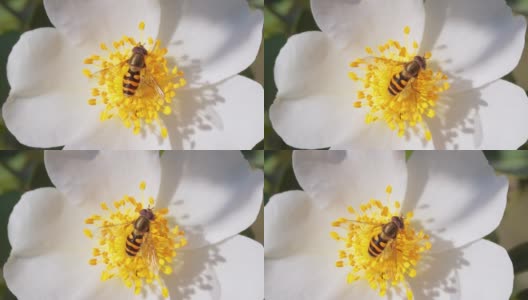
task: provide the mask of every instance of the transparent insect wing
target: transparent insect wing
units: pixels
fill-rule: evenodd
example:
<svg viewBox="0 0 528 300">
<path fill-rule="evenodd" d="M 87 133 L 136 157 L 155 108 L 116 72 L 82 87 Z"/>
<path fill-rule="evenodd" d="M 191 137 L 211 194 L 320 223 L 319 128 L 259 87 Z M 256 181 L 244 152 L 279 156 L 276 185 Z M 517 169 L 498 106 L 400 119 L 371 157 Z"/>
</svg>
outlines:
<svg viewBox="0 0 528 300">
<path fill-rule="evenodd" d="M 354 220 L 350 220 L 350 222 L 355 223 L 362 225 L 370 225 L 376 227 L 380 227 L 384 225 L 383 223 L 376 223 L 360 221 Z"/>
<path fill-rule="evenodd" d="M 157 257 L 156 250 L 152 236 L 151 231 L 150 231 L 146 233 L 145 232 L 143 242 L 140 249 L 139 254 L 148 264 L 151 272 L 155 273 L 156 275 L 159 271 L 159 266 Z"/>
<path fill-rule="evenodd" d="M 366 56 L 368 57 L 361 58 L 361 60 L 364 64 L 375 65 L 380 61 L 382 61 L 388 64 L 395 64 L 400 65 L 403 67 L 409 61 L 404 61 L 388 59 L 389 58 L 370 56 Z"/>
<path fill-rule="evenodd" d="M 128 60 L 125 60 L 115 65 L 110 66 L 93 73 L 92 76 L 92 78 L 98 78 L 102 76 L 103 76 L 110 71 L 120 69 L 128 63 Z"/>
<path fill-rule="evenodd" d="M 94 231 L 93 234 L 95 238 L 108 237 L 112 238 L 113 237 L 119 235 L 118 231 L 119 231 L 125 227 L 130 227 L 130 230 L 133 230 L 133 226 L 134 220 L 131 220 L 133 221 L 123 223 L 109 224 L 97 227 Z"/>
<path fill-rule="evenodd" d="M 161 99 L 165 99 L 165 94 L 162 89 L 157 82 L 150 72 L 149 72 L 147 68 L 145 68 L 144 73 L 144 78 L 143 82 L 147 85 L 154 89 L 156 92 L 161 98 Z"/>
</svg>

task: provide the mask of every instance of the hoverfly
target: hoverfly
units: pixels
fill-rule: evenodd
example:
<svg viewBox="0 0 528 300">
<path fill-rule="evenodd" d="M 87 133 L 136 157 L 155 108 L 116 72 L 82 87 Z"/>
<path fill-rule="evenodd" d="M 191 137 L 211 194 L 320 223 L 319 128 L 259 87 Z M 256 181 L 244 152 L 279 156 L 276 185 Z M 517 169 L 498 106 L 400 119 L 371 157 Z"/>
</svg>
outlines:
<svg viewBox="0 0 528 300">
<path fill-rule="evenodd" d="M 150 224 L 155 218 L 153 211 L 149 208 L 145 209 L 141 209 L 139 213 L 139 217 L 133 222 L 133 230 L 127 237 L 125 250 L 128 256 L 132 257 L 136 256 L 142 246 L 146 234 L 148 234 L 150 230 Z"/>
<path fill-rule="evenodd" d="M 375 227 L 381 227 L 381 232 L 371 237 L 368 249 L 368 253 L 371 257 L 375 258 L 382 254 L 384 250 L 385 250 L 389 243 L 394 243 L 395 242 L 399 232 L 404 229 L 404 218 L 401 216 L 393 216 L 389 222 L 385 223 L 374 223 L 359 221 L 355 221 L 351 220 L 350 222 L 358 224 L 369 225 Z"/>
<path fill-rule="evenodd" d="M 103 226 L 99 227 L 100 234 L 107 237 L 107 238 L 114 239 L 116 234 L 117 234 L 115 228 L 119 227 L 118 232 L 122 228 L 126 229 L 132 226 L 131 230 L 127 236 L 125 242 L 122 247 L 123 251 L 131 258 L 135 258 L 138 255 L 147 261 L 152 270 L 157 270 L 158 266 L 157 257 L 151 234 L 151 226 L 154 221 L 155 223 L 156 216 L 154 210 L 150 208 L 142 209 L 138 212 L 139 216 L 136 218 L 127 222 L 119 224 L 106 224 Z"/>
<path fill-rule="evenodd" d="M 379 234 L 372 237 L 369 245 L 368 252 L 371 257 L 378 257 L 384 250 L 387 246 L 389 242 L 395 240 L 400 230 L 404 230 L 404 225 L 403 218 L 399 216 L 393 216 L 390 222 L 383 224 L 381 232 Z"/>
<path fill-rule="evenodd" d="M 404 64 L 403 70 L 398 73 L 393 75 L 388 88 L 389 93 L 393 96 L 395 96 L 402 92 L 408 84 L 413 78 L 417 78 L 421 70 L 426 70 L 426 61 L 425 57 L 421 56 L 415 56 L 413 60 Z"/>
<path fill-rule="evenodd" d="M 146 64 L 146 58 L 149 53 L 141 43 L 133 48 L 131 56 L 127 59 L 118 64 L 96 72 L 95 74 L 103 72 L 113 68 L 120 68 L 127 63 L 129 67 L 127 71 L 123 76 L 122 90 L 124 97 L 129 97 L 134 96 L 141 83 L 145 83 L 154 89 L 159 96 L 163 99 L 165 98 L 165 94 L 155 79 L 149 71 Z"/>
</svg>

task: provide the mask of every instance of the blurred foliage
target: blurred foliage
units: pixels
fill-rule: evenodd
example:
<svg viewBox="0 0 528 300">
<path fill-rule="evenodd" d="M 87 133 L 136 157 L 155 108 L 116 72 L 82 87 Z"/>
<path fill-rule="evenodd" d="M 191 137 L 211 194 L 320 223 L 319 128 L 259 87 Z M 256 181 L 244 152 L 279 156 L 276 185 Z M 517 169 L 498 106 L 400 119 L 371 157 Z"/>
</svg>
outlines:
<svg viewBox="0 0 528 300">
<path fill-rule="evenodd" d="M 276 96 L 277 91 L 273 75 L 274 64 L 277 56 L 280 50 L 284 45 L 289 37 L 295 34 L 307 31 L 321 30 L 317 26 L 310 9 L 309 0 L 265 0 L 265 22 L 264 27 L 265 59 L 266 63 L 265 68 L 265 136 L 264 149 L 276 150 L 283 149 L 292 149 L 292 147 L 286 145 L 273 129 L 269 117 L 269 108 Z M 512 7 L 515 13 L 522 14 L 528 16 L 528 0 L 507 0 L 508 4 Z M 513 76 L 509 73 L 504 79 L 515 83 Z M 528 149 L 528 145 L 524 145 L 521 149 Z"/>
<path fill-rule="evenodd" d="M 511 6 L 514 11 L 520 14 L 528 15 L 528 1 L 526 0 L 506 0 L 507 4 Z"/>
<path fill-rule="evenodd" d="M 528 270 L 528 254 L 528 242 L 519 245 L 509 250 L 509 254 L 512 260 L 514 267 L 514 273 L 519 273 Z"/>
<path fill-rule="evenodd" d="M 266 62 L 264 71 L 265 77 L 264 87 L 265 89 L 265 134 L 264 149 L 292 149 L 290 146 L 286 145 L 273 129 L 269 117 L 269 108 L 274 100 L 277 92 L 273 74 L 274 65 L 277 55 L 290 36 L 296 33 L 313 30 L 319 30 L 312 16 L 309 4 L 309 0 L 276 0 L 272 1 L 266 1 L 265 10 L 264 36 L 265 50 L 264 58 Z"/>
<path fill-rule="evenodd" d="M 528 151 L 483 151 L 490 164 L 499 174 L 503 174 L 508 177 L 510 184 L 508 195 L 508 204 L 500 226 L 501 234 L 497 230 L 487 236 L 486 239 L 501 244 L 508 250 L 513 263 L 516 276 L 515 288 L 511 300 L 528 300 L 528 281 L 517 279 L 517 275 L 528 274 L 528 233 L 524 224 L 527 211 L 519 213 L 521 219 L 510 220 L 514 211 L 520 209 L 526 209 L 521 207 L 528 199 Z M 267 204 L 273 195 L 290 190 L 301 190 L 296 178 L 292 166 L 292 150 L 283 150 L 281 151 L 265 151 L 264 158 L 265 185 L 264 192 L 264 200 Z M 521 238 L 512 238 L 512 236 L 520 234 L 517 231 L 514 235 L 513 229 L 521 232 Z M 407 159 L 412 155 L 413 151 L 406 151 Z M 509 228 L 506 223 L 515 224 Z"/>
<path fill-rule="evenodd" d="M 30 150 L 26 151 L 0 151 L 0 266 L 3 266 L 6 261 L 10 251 L 7 234 L 7 226 L 9 215 L 23 193 L 29 190 L 45 186 L 51 186 L 51 183 L 45 171 L 42 151 Z M 0 280 L 0 300 L 16 299 L 7 288 L 2 280 Z"/>
<path fill-rule="evenodd" d="M 7 81 L 6 69 L 7 59 L 10 52 L 13 46 L 18 40 L 21 34 L 28 30 L 43 27 L 50 27 L 51 24 L 46 14 L 41 0 L 0 0 L 0 106 L 4 104 L 9 92 L 9 85 Z M 2 119 L 0 123 L 0 149 L 27 149 L 29 148 L 19 143 L 11 133 L 7 129 Z"/>
<path fill-rule="evenodd" d="M 35 150 L 28 150 L 24 151 L 0 151 L 0 300 L 8 300 L 17 299 L 10 292 L 6 286 L 1 271 L 10 253 L 10 247 L 7 234 L 7 226 L 10 214 L 13 208 L 18 202 L 21 196 L 24 192 L 42 187 L 48 187 L 53 186 L 47 174 L 44 163 L 43 151 Z M 264 151 L 254 150 L 241 152 L 250 164 L 252 168 L 263 169 L 264 163 Z M 263 231 L 259 228 L 252 226 L 241 233 L 249 238 L 255 238 L 255 231 Z"/>
</svg>

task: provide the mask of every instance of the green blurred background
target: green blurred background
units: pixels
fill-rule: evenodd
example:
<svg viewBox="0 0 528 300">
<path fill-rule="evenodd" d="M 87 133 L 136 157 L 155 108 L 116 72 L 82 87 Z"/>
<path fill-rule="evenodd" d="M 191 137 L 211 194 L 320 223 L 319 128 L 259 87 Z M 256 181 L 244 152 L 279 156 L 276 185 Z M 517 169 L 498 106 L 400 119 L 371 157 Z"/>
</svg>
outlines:
<svg viewBox="0 0 528 300">
<path fill-rule="evenodd" d="M 24 192 L 41 187 L 46 187 L 53 186 L 47 174 L 43 160 L 43 151 L 31 150 L 26 151 L 0 151 L 0 300 L 12 300 L 17 298 L 10 293 L 6 286 L 1 271 L 10 253 L 10 247 L 7 235 L 7 229 L 8 219 L 13 207 L 17 203 Z M 263 218 L 262 209 L 254 224 L 249 228 L 245 230 L 242 234 L 263 243 Z M 263 169 L 264 161 L 264 151 L 258 150 L 241 151 L 250 164 L 252 168 Z M 44 275 L 46 270 L 42 270 Z"/>
<path fill-rule="evenodd" d="M 515 283 L 514 290 L 511 300 L 528 300 L 528 230 L 526 224 L 526 218 L 528 214 L 528 151 L 484 151 L 485 155 L 498 174 L 502 174 L 508 177 L 510 185 L 508 195 L 508 204 L 500 226 L 486 238 L 500 244 L 508 250 L 514 265 L 515 273 Z M 267 203 L 272 195 L 289 190 L 301 189 L 295 177 L 292 167 L 291 150 L 283 150 L 279 151 L 265 151 L 264 167 L 265 177 L 264 203 Z M 407 151 L 408 158 L 413 152 Z"/>
<path fill-rule="evenodd" d="M 308 31 L 320 30 L 314 20 L 310 9 L 309 0 L 266 0 L 265 5 L 265 13 L 264 36 L 265 50 L 264 57 L 266 63 L 264 72 L 265 102 L 265 149 L 276 150 L 293 148 L 284 143 L 274 130 L 271 125 L 268 114 L 270 105 L 273 103 L 277 90 L 274 81 L 273 74 L 274 62 L 280 50 L 284 45 L 289 37 L 297 33 Z M 524 56 L 522 62 L 516 70 L 504 77 L 507 80 L 518 84 L 528 91 L 528 48 L 525 48 Z M 512 7 L 515 13 L 522 14 L 528 17 L 528 0 L 507 0 L 508 4 Z M 528 145 L 524 145 L 521 149 L 528 149 Z"/>
</svg>

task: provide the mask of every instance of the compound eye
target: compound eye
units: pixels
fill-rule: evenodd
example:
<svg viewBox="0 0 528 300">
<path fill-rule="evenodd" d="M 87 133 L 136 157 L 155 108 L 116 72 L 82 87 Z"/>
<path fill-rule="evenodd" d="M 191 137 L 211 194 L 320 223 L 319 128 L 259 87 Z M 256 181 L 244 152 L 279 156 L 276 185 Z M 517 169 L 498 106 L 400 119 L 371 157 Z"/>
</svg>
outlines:
<svg viewBox="0 0 528 300">
<path fill-rule="evenodd" d="M 399 229 L 404 229 L 404 226 L 403 219 L 399 217 L 393 216 L 392 218 L 392 222 L 396 224 L 397 224 L 397 225 Z"/>
</svg>

